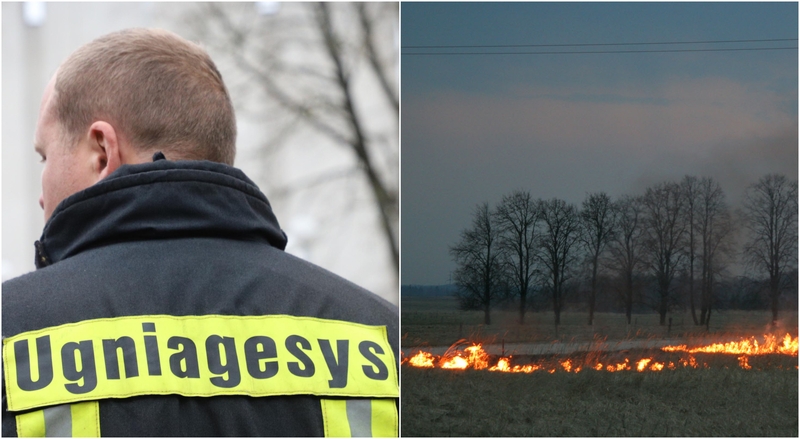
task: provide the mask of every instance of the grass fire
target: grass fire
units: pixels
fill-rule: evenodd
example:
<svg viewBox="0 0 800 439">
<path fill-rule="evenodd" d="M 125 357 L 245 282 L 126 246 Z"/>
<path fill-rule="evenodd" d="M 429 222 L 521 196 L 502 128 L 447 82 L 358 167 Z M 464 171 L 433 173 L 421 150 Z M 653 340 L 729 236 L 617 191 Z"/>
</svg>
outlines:
<svg viewBox="0 0 800 439">
<path fill-rule="evenodd" d="M 539 358 L 489 355 L 480 343 L 470 344 L 464 341 L 457 342 L 440 357 L 421 350 L 407 358 L 402 358 L 401 363 L 418 368 L 434 368 L 463 370 L 468 369 L 513 373 L 556 372 L 578 373 L 587 369 L 610 372 L 634 371 L 639 372 L 657 372 L 682 368 L 694 369 L 711 367 L 716 364 L 722 367 L 737 366 L 745 370 L 752 370 L 751 357 L 759 357 L 772 359 L 778 356 L 798 357 L 798 338 L 787 334 L 781 337 L 769 334 L 765 335 L 759 340 L 756 336 L 723 343 L 715 343 L 690 347 L 685 344 L 665 346 L 656 351 L 643 349 L 639 350 L 580 352 L 565 357 L 559 356 L 543 356 Z M 792 366 L 785 361 L 761 361 L 754 363 L 759 368 L 772 367 L 783 368 Z M 709 355 L 723 356 L 712 362 L 708 360 Z M 724 357 L 735 358 L 736 361 L 724 361 Z M 796 360 L 793 367 L 797 369 Z"/>
<path fill-rule="evenodd" d="M 599 313 L 593 326 L 587 325 L 584 311 L 565 312 L 557 332 L 553 331 L 551 311 L 532 312 L 521 326 L 514 310 L 494 312 L 492 325 L 482 325 L 482 312 L 459 310 L 453 298 L 423 298 L 403 301 L 403 320 L 401 368 L 401 435 L 408 437 L 582 437 L 615 436 L 650 437 L 684 436 L 723 437 L 729 436 L 798 437 L 798 363 L 797 314 L 788 312 L 777 328 L 772 325 L 770 312 L 731 310 L 717 313 L 709 328 L 694 326 L 689 311 L 673 314 L 671 327 L 660 326 L 658 313 L 634 314 L 629 324 L 619 313 Z"/>
</svg>

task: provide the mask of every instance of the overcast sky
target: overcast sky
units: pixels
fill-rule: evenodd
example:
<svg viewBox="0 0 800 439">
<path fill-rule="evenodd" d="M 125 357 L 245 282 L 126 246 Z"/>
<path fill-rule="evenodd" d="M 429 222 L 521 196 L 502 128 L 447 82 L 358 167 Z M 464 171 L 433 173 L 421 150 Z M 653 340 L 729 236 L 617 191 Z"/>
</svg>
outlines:
<svg viewBox="0 0 800 439">
<path fill-rule="evenodd" d="M 504 195 L 518 189 L 528 190 L 536 198 L 560 198 L 579 205 L 588 192 L 604 191 L 614 198 L 624 194 L 640 194 L 649 184 L 680 179 L 687 174 L 712 177 L 721 183 L 731 205 L 737 205 L 745 188 L 767 173 L 777 172 L 798 179 L 798 50 L 777 50 L 524 55 L 410 55 L 414 53 L 585 51 L 639 51 L 797 47 L 798 3 L 622 3 L 403 3 L 401 20 L 402 52 L 402 172 L 402 284 L 445 284 L 454 266 L 447 249 L 470 224 L 475 205 L 485 201 L 494 207 Z M 558 45 L 564 44 L 594 44 L 590 46 L 429 48 L 415 46 Z M 596 44 L 734 41 L 740 42 L 691 44 L 607 45 Z M 791 38 L 795 41 L 744 42 L 740 41 Z"/>
</svg>

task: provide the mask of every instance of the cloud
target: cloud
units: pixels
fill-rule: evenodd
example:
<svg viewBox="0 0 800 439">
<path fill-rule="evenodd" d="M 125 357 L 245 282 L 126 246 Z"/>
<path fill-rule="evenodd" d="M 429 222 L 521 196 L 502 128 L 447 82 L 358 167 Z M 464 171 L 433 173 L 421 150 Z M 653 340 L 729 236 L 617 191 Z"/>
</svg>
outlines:
<svg viewBox="0 0 800 439">
<path fill-rule="evenodd" d="M 530 143 L 580 149 L 602 147 L 621 149 L 633 154 L 654 153 L 667 149 L 690 152 L 724 142 L 757 137 L 766 137 L 796 124 L 796 116 L 781 110 L 783 95 L 722 78 L 670 81 L 651 90 L 635 90 L 624 88 L 607 89 L 602 87 L 575 89 L 536 87 L 520 87 L 513 98 L 453 92 L 435 93 L 411 99 L 414 111 L 408 124 L 436 138 L 450 139 L 459 148 L 478 148 L 501 140 L 511 143 Z"/>
</svg>

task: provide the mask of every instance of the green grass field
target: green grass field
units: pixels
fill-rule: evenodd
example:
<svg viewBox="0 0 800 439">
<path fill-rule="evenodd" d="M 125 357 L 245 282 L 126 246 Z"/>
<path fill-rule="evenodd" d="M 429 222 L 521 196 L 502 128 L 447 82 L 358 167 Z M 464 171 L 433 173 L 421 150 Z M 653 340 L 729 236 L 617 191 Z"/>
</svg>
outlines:
<svg viewBox="0 0 800 439">
<path fill-rule="evenodd" d="M 404 365 L 401 370 L 401 435 L 406 436 L 793 436 L 798 436 L 798 385 L 797 356 L 752 359 L 753 370 L 743 370 L 736 366 L 736 357 L 708 355 L 708 369 L 681 369 L 650 373 L 594 371 L 516 374 L 469 370 L 418 369 Z M 525 325 L 518 325 L 516 312 L 494 311 L 492 325 L 482 325 L 483 313 L 459 311 L 453 298 L 407 299 L 402 300 L 401 329 L 402 347 L 447 346 L 461 339 L 482 342 L 531 342 L 648 339 L 652 338 L 717 339 L 726 340 L 772 332 L 770 313 L 731 311 L 714 313 L 709 330 L 694 326 L 688 313 L 672 314 L 673 324 L 669 332 L 658 324 L 657 314 L 635 314 L 633 324 L 628 327 L 622 314 L 596 314 L 595 326 L 588 326 L 586 312 L 565 312 L 556 335 L 552 312 L 527 313 Z M 797 312 L 783 314 L 776 332 L 797 335 Z"/>
</svg>

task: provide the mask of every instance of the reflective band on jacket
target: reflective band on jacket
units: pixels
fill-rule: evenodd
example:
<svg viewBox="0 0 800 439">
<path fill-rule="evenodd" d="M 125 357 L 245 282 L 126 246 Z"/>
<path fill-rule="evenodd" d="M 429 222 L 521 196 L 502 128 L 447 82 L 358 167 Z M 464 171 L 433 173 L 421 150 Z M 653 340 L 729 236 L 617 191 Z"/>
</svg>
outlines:
<svg viewBox="0 0 800 439">
<path fill-rule="evenodd" d="M 60 405 L 19 415 L 16 418 L 18 437 L 100 437 L 99 408 L 97 400 L 67 405 Z"/>
<path fill-rule="evenodd" d="M 389 399 L 365 399 L 321 399 L 321 406 L 323 417 L 324 431 L 325 437 L 397 437 L 399 432 L 398 427 L 398 414 L 395 400 Z"/>
<path fill-rule="evenodd" d="M 8 409 L 14 411 L 72 402 L 153 394 L 178 394 L 186 396 L 241 395 L 260 396 L 307 394 L 322 396 L 384 398 L 400 397 L 395 357 L 387 338 L 385 327 L 314 318 L 287 316 L 176 316 L 154 315 L 89 320 L 20 334 L 3 340 L 3 353 Z"/>
</svg>

